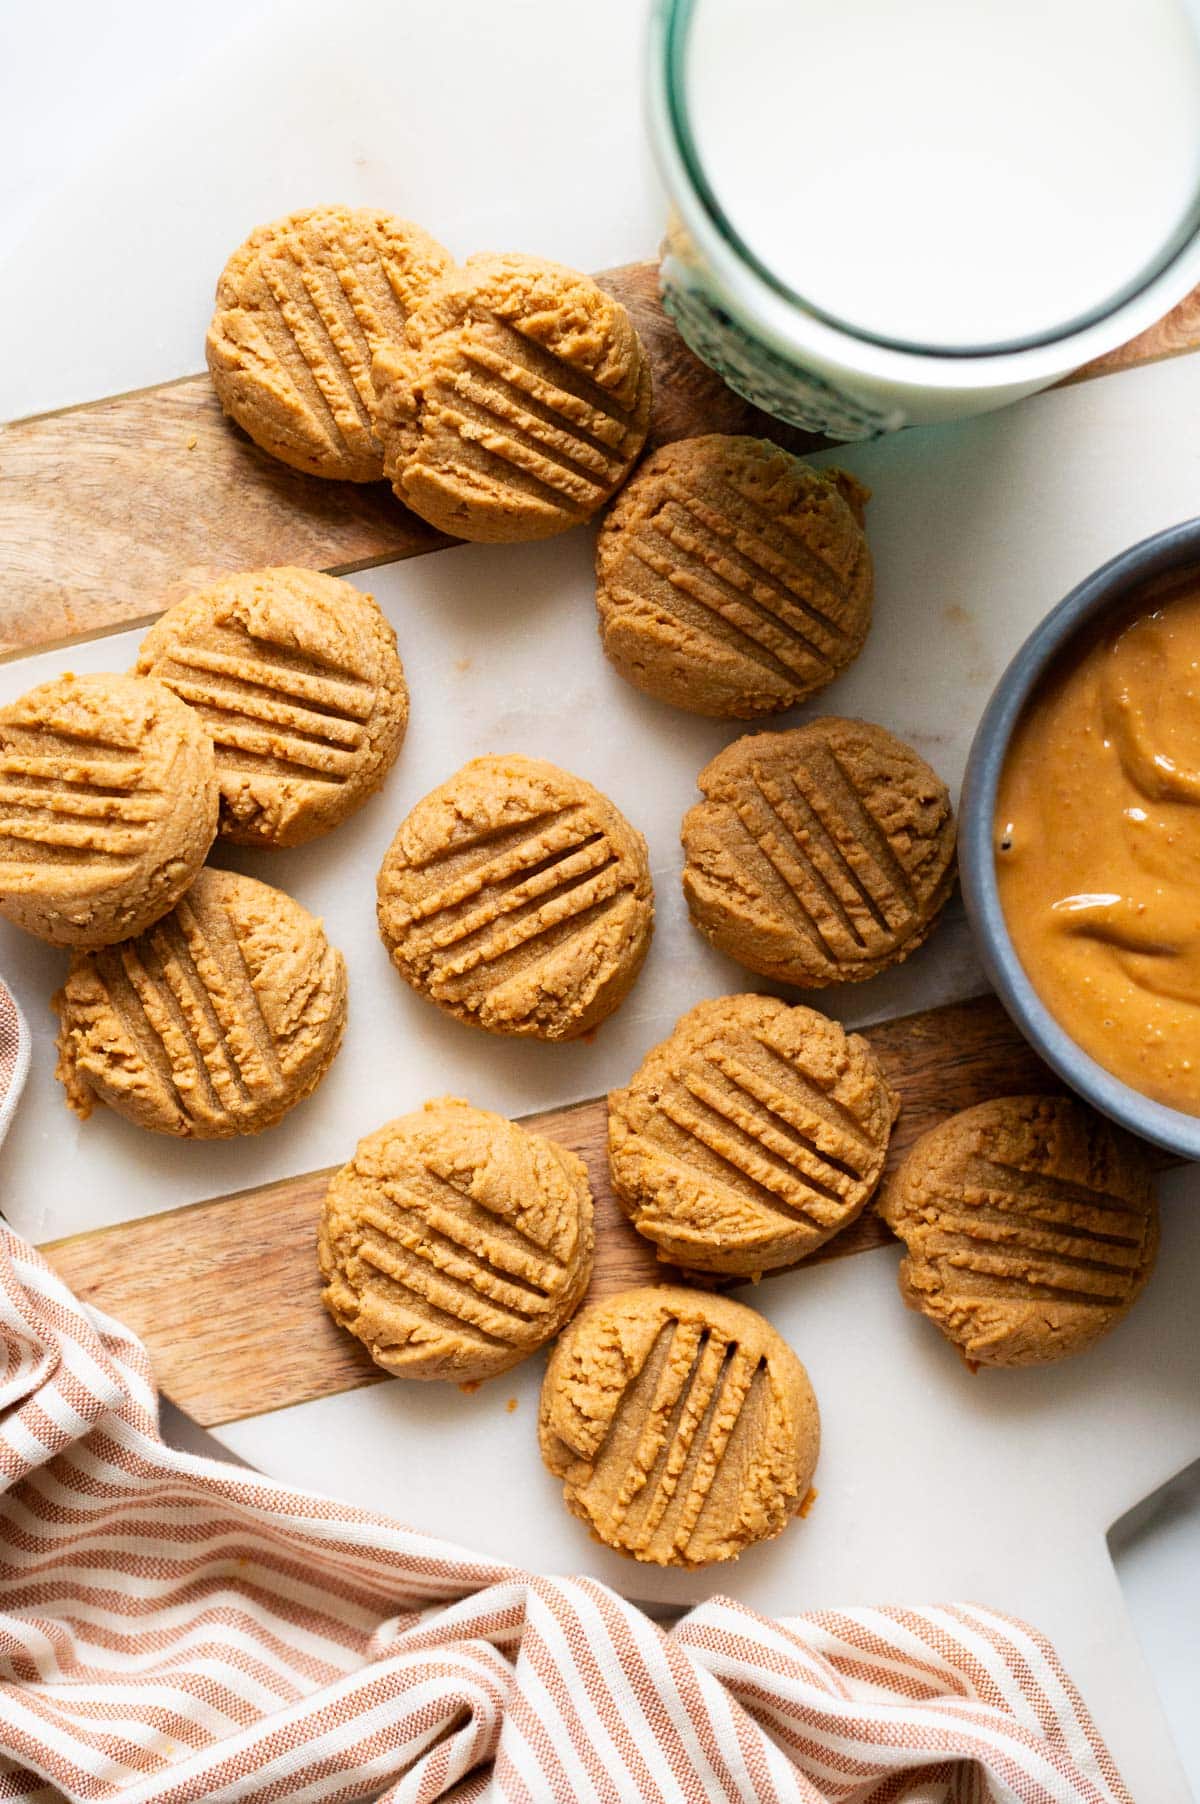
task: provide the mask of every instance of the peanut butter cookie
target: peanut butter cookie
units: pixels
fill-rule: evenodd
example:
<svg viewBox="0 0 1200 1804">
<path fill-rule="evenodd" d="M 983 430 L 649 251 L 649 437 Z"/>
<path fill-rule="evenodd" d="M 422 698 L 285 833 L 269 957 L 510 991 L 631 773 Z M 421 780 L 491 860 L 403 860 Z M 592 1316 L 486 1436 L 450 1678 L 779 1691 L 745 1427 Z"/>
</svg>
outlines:
<svg viewBox="0 0 1200 1804">
<path fill-rule="evenodd" d="M 597 544 L 597 602 L 602 643 L 607 657 L 629 682 L 652 696 L 692 712 L 719 717 L 754 718 L 788 709 L 823 688 L 860 653 L 871 620 L 873 571 L 862 521 L 868 492 L 843 471 L 819 471 L 766 440 L 713 434 L 673 443 L 650 455 L 608 511 Z"/>
<path fill-rule="evenodd" d="M 593 786 L 543 760 L 510 756 L 477 758 L 417 804 L 398 830 L 378 875 L 378 917 L 382 938 L 401 977 L 445 1011 L 492 1033 L 556 1040 L 576 1039 L 606 1019 L 626 996 L 644 960 L 653 927 L 653 895 L 644 839 Z"/>
<path fill-rule="evenodd" d="M 195 711 L 215 745 L 221 797 L 220 836 L 237 843 L 293 847 L 328 831 L 355 811 L 381 785 L 404 739 L 409 699 L 393 630 L 372 597 L 337 579 L 313 571 L 283 567 L 230 576 L 184 599 L 161 616 L 141 645 L 137 670 L 162 682 Z"/>
<path fill-rule="evenodd" d="M 85 1120 L 98 1100 L 141 1127 L 180 1137 L 220 1139 L 258 1132 L 275 1124 L 321 1081 L 340 1045 L 346 1020 L 346 975 L 343 957 L 329 946 L 320 921 L 284 893 L 247 876 L 206 867 L 172 912 L 140 936 L 104 950 L 74 956 L 64 988 L 53 998 L 60 1022 L 57 1073 L 72 1108 Z"/>
<path fill-rule="evenodd" d="M 613 1189 L 635 1228 L 657 1245 L 661 1257 L 690 1268 L 750 1277 L 806 1257 L 859 1215 L 881 1177 L 897 1104 L 866 1041 L 811 1009 L 760 996 L 740 995 L 702 1002 L 683 1016 L 668 1039 L 650 1051 L 628 1086 L 608 1098 L 608 1148 Z"/>
<path fill-rule="evenodd" d="M 213 747 L 198 717 L 161 684 L 118 674 L 67 675 L 38 686 L 0 710 L 0 913 L 37 937 L 59 946 L 97 947 L 129 937 L 169 911 L 203 864 L 217 829 L 218 789 Z"/>
<path fill-rule="evenodd" d="M 543 1461 L 563 1483 L 567 1508 L 587 1524 L 595 1539 L 640 1561 L 692 1569 L 736 1557 L 749 1546 L 777 1535 L 808 1500 L 819 1447 L 819 1414 L 807 1373 L 787 1344 L 758 1312 L 722 1297 L 682 1287 L 636 1288 L 584 1309 L 558 1342 L 549 1363 L 540 1401 L 539 1436 Z"/>
<path fill-rule="evenodd" d="M 571 1151 L 458 1099 L 443 1097 L 361 1139 L 352 1160 L 332 1179 L 317 1241 L 324 1301 L 335 1321 L 358 1338 L 380 1366 L 402 1377 L 468 1382 L 489 1378 L 512 1367 L 555 1335 L 575 1311 L 590 1281 L 593 1245 L 592 1201 L 585 1166 Z"/>
<path fill-rule="evenodd" d="M 881 1197 L 880 1212 L 907 1246 L 899 1271 L 900 1292 L 908 1306 L 928 1316 L 971 1366 L 1024 1366 L 1050 1363 L 1091 1347 L 1129 1311 L 1152 1271 L 1160 1233 L 1148 1149 L 1073 1097 L 1024 1095 L 986 1102 L 956 1114 L 920 1138 Z"/>
<path fill-rule="evenodd" d="M 828 716 L 783 733 L 746 735 L 725 749 L 704 768 L 697 779 L 704 798 L 683 819 L 683 887 L 694 925 L 718 949 L 764 977 L 806 988 L 865 979 L 904 959 L 928 937 L 954 884 L 955 827 L 947 788 L 918 754 L 879 725 Z"/>
<path fill-rule="evenodd" d="M 454 264 L 448 252 L 421 228 L 381 211 L 333 206 L 297 212 L 254 231 L 229 260 L 217 285 L 216 306 L 206 341 L 207 362 L 221 406 L 261 448 L 295 468 L 314 475 L 359 482 L 380 480 L 384 456 L 374 428 L 373 354 L 402 335 L 409 312 Z"/>
<path fill-rule="evenodd" d="M 409 319 L 403 344 L 389 344 L 374 359 L 374 378 L 388 475 L 400 500 L 429 523 L 462 539 L 502 542 L 545 538 L 592 516 L 624 479 L 644 442 L 650 414 L 651 372 L 626 309 L 579 272 L 526 256 L 476 256 L 442 282 Z"/>
</svg>

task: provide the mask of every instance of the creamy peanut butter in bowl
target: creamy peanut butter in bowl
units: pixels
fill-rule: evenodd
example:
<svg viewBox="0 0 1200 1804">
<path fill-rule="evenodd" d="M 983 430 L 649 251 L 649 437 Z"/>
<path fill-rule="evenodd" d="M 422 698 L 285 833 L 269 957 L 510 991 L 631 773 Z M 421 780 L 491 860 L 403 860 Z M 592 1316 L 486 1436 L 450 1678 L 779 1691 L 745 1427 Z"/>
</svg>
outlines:
<svg viewBox="0 0 1200 1804">
<path fill-rule="evenodd" d="M 986 966 L 1005 1006 L 1035 1048 L 1070 1085 L 1124 1126 L 1187 1158 L 1200 1158 L 1200 519 L 1162 532 L 1122 553 L 1081 583 L 1030 635 L 999 682 L 975 737 L 963 785 L 959 863 L 966 905 Z"/>
</svg>

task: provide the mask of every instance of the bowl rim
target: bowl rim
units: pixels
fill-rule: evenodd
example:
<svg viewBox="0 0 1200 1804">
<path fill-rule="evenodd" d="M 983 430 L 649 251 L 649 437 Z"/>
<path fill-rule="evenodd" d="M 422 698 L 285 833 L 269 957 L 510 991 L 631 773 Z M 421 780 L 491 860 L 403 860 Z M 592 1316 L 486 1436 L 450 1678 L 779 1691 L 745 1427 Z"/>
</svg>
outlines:
<svg viewBox="0 0 1200 1804">
<path fill-rule="evenodd" d="M 1199 516 L 1155 533 L 1109 559 L 1072 589 L 1025 639 L 997 683 L 974 735 L 965 770 L 960 803 L 959 857 L 961 886 L 968 918 L 987 974 L 1007 1012 L 1034 1049 L 1067 1084 L 1108 1117 L 1139 1136 L 1186 1159 L 1200 1159 L 1200 1118 L 1151 1099 L 1112 1074 L 1070 1037 L 1037 994 L 1012 944 L 999 895 L 993 840 L 993 824 L 999 780 L 1015 728 L 1035 688 L 1072 640 L 1132 598 L 1135 591 L 1156 577 L 1200 563 L 1200 520 Z"/>
</svg>

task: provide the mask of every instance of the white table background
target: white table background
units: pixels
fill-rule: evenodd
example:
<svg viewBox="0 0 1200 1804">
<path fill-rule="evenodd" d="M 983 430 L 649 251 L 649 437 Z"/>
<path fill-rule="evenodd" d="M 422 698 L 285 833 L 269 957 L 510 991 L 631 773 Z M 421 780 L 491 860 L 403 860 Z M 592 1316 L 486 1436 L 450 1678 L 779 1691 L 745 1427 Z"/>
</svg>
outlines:
<svg viewBox="0 0 1200 1804">
<path fill-rule="evenodd" d="M 342 0 L 211 0 L 200 6 L 61 4 L 18 12 L 9 0 L 0 59 L 0 214 L 5 250 L 0 309 L 0 418 L 43 411 L 197 371 L 215 273 L 251 225 L 320 199 L 386 206 L 426 223 L 454 250 L 525 248 L 591 269 L 650 254 L 665 216 L 641 132 L 641 0 Z M 801 1350 L 825 1407 L 821 1505 L 808 1524 L 713 1580 L 759 1606 L 784 1611 L 859 1600 L 969 1596 L 1032 1617 L 1065 1647 L 1141 1804 L 1180 1804 L 1189 1797 L 1102 1544 L 1106 1526 L 1200 1451 L 1200 1375 L 1190 1323 L 1200 1261 L 1199 1186 L 1184 1174 L 1169 1182 L 1164 1260 L 1145 1305 L 1097 1354 L 1056 1371 L 969 1379 L 930 1331 L 897 1308 L 891 1253 L 820 1268 L 755 1296 Z M 861 666 L 832 697 L 913 735 L 954 783 L 983 696 L 1030 620 L 1112 549 L 1198 509 L 1200 359 L 1038 400 L 999 419 L 848 455 L 878 486 L 871 531 L 880 555 L 880 622 Z M 406 996 L 371 984 L 358 1052 L 371 1057 L 370 1015 L 394 1002 L 446 1086 L 446 1060 L 480 1102 L 482 1086 L 528 1079 L 524 1107 L 594 1092 L 626 1069 L 678 1006 L 739 981 L 686 935 L 675 892 L 673 835 L 692 772 L 729 732 L 645 705 L 607 673 L 592 644 L 586 537 L 495 558 L 460 551 L 361 577 L 396 619 L 414 683 L 414 730 L 389 790 L 346 834 L 368 866 L 403 806 L 449 769 L 415 681 L 433 662 L 440 619 L 466 644 L 488 634 L 487 595 L 501 614 L 539 602 L 504 639 L 515 659 L 529 630 L 571 656 L 580 707 L 548 706 L 537 747 L 605 783 L 650 834 L 664 917 L 656 961 L 596 1052 L 554 1071 L 537 1048 L 517 1048 L 516 1075 L 487 1071 L 489 1042 L 447 1032 Z M 581 1562 L 639 1595 L 688 1596 L 687 1589 L 593 1550 L 563 1514 L 528 1445 L 538 1372 L 532 1361 L 513 1378 L 517 1415 L 485 1391 L 471 1401 L 392 1384 L 225 1430 L 225 1444 L 280 1476 L 338 1492 L 525 1560 L 540 1539 L 551 1567 Z M 43 1240 L 119 1211 L 120 1160 L 128 1158 L 130 1214 L 230 1187 L 223 1148 L 210 1164 L 144 1138 L 136 1157 L 119 1123 L 93 1122 L 79 1143 L 110 1176 L 87 1189 L 55 1177 L 50 1143 L 77 1149 L 46 1074 L 49 963 L 31 943 L 0 937 L 0 964 L 28 1003 L 40 1041 L 34 1092 L 5 1154 L 2 1196 L 13 1223 Z M 975 987 L 969 954 L 953 925 L 890 988 L 838 1010 L 914 1006 Z M 237 1182 L 328 1161 L 337 1121 L 316 1099 L 286 1144 L 270 1136 L 244 1151 Z M 468 1433 L 501 1477 L 446 1524 L 445 1474 L 460 1469 Z M 642 796 L 609 739 L 670 733 L 656 794 Z M 335 914 L 309 855 L 268 875 Z M 462 757 L 500 728 L 463 709 Z M 354 1093 L 351 1042 L 329 1084 Z M 605 710 L 608 734 L 591 734 L 586 703 Z"/>
</svg>

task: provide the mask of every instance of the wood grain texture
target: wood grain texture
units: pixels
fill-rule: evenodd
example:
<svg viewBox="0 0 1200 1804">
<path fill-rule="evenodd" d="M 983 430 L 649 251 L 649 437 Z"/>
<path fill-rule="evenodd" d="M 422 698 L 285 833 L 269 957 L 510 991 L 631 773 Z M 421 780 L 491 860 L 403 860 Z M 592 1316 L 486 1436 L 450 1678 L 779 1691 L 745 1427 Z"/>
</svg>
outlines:
<svg viewBox="0 0 1200 1804">
<path fill-rule="evenodd" d="M 0 652 L 51 644 L 146 619 L 204 581 L 238 570 L 291 561 L 338 574 L 416 555 L 452 544 L 399 505 L 385 484 L 360 485 L 323 481 L 291 470 L 262 452 L 222 416 L 206 374 L 15 424 L 0 432 Z M 688 350 L 659 305 L 656 263 L 638 263 L 602 273 L 598 280 L 630 309 L 648 350 L 656 386 L 651 445 L 706 431 L 746 432 L 769 436 L 796 451 L 812 450 L 824 441 L 783 425 L 744 402 Z M 1107 373 L 1191 349 L 1200 343 L 1200 291 L 1150 331 L 1072 378 Z"/>
<path fill-rule="evenodd" d="M 80 1298 L 119 1318 L 144 1338 L 161 1391 L 199 1423 L 212 1426 L 387 1379 L 352 1337 L 336 1328 L 321 1305 L 315 1259 L 315 1225 L 331 1172 L 322 1172 L 59 1241 L 41 1250 Z M 887 1163 L 889 1174 L 920 1134 L 950 1113 L 991 1096 L 1062 1088 L 1013 1027 L 994 996 L 882 1023 L 867 1034 L 902 1105 Z M 588 1165 L 597 1211 L 597 1254 L 591 1297 L 608 1295 L 633 1284 L 677 1278 L 623 1217 L 607 1179 L 605 1102 L 597 1100 L 528 1117 L 524 1124 L 575 1150 Z M 891 1234 L 872 1207 L 806 1263 L 848 1256 L 887 1244 Z M 799 1281 L 793 1270 L 763 1282 Z"/>
<path fill-rule="evenodd" d="M 261 452 L 221 414 L 205 375 L 10 426 L 0 436 L 0 650 L 27 650 L 141 621 L 201 582 L 226 572 L 286 561 L 341 572 L 419 554 L 450 543 L 399 506 L 385 486 L 325 482 L 293 472 Z M 213 1425 L 384 1379 L 355 1341 L 335 1328 L 320 1305 L 314 1255 L 315 1223 L 329 1174 L 321 1172 L 56 1243 L 45 1251 L 79 1296 L 120 1317 L 146 1340 L 161 1388 L 196 1420 Z M 881 1025 L 869 1035 L 903 1104 L 888 1170 L 919 1134 L 946 1114 L 988 1096 L 1058 1086 L 990 998 Z M 604 273 L 600 281 L 629 307 L 647 346 L 656 379 L 652 445 L 705 431 L 756 432 L 803 452 L 821 443 L 748 407 L 687 350 L 658 304 L 656 264 L 643 263 Z M 601 1100 L 531 1118 L 529 1123 L 579 1152 L 588 1165 L 597 1202 L 598 1250 L 593 1295 L 670 1274 L 624 1220 L 607 1184 L 605 1103 Z M 1147 334 L 1072 379 L 1124 369 L 1200 346 L 1200 292 Z M 872 1209 L 814 1257 L 837 1258 L 883 1245 L 889 1233 Z"/>
<path fill-rule="evenodd" d="M 1065 385 L 1165 360 L 1200 349 L 1200 288 L 1194 290 L 1163 318 L 1125 344 L 1095 360 L 1064 380 Z"/>
<path fill-rule="evenodd" d="M 0 434 L 0 652 L 31 648 L 144 620 L 206 581 L 231 572 L 289 562 L 337 574 L 417 555 L 454 543 L 398 504 L 386 483 L 364 485 L 322 480 L 292 470 L 261 451 L 222 414 L 207 375 L 12 424 Z M 796 450 L 820 441 L 779 424 L 741 400 L 687 349 L 657 303 L 657 264 L 645 263 L 605 272 L 600 282 L 630 308 L 646 346 L 655 376 L 651 444 L 706 431 L 769 433 Z"/>
</svg>

